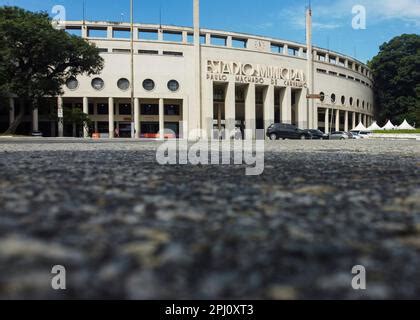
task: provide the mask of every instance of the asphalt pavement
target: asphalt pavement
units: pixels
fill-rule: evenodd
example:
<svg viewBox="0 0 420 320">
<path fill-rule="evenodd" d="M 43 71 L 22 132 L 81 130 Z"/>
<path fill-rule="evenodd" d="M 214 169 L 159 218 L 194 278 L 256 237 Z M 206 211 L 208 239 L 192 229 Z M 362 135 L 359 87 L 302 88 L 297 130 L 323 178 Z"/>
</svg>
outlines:
<svg viewBox="0 0 420 320">
<path fill-rule="evenodd" d="M 420 298 L 420 141 L 359 140 L 355 141 L 278 141 L 265 143 L 264 172 L 258 176 L 245 176 L 245 165 L 161 165 L 156 162 L 156 151 L 160 142 L 104 141 L 86 141 L 71 139 L 4 139 L 0 139 L 0 298 L 109 299 L 359 299 Z M 51 288 L 51 269 L 55 264 L 66 267 L 66 290 L 56 291 Z M 351 269 L 357 265 L 365 266 L 367 276 L 366 290 L 353 290 Z"/>
</svg>

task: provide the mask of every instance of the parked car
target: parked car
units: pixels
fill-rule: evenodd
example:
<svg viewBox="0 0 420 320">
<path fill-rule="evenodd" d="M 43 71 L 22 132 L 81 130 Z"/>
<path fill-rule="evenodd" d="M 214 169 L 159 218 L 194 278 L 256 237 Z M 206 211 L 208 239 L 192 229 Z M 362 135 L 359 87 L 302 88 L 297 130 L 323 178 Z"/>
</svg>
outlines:
<svg viewBox="0 0 420 320">
<path fill-rule="evenodd" d="M 370 138 L 370 137 L 373 133 L 370 131 L 361 131 L 359 134 L 361 138 L 367 139 L 365 138 Z"/>
<path fill-rule="evenodd" d="M 336 131 L 338 132 L 333 132 L 329 135 L 329 139 L 332 140 L 343 140 L 350 139 L 350 137 L 348 133 L 343 131 Z"/>
<path fill-rule="evenodd" d="M 353 130 L 350 132 L 354 135 L 358 135 L 357 136 L 362 139 L 367 138 L 369 138 L 372 133 L 371 131 L 359 131 Z"/>
<path fill-rule="evenodd" d="M 351 136 L 352 134 L 352 139 L 361 139 L 361 136 L 359 134 L 360 131 L 350 131 Z"/>
<path fill-rule="evenodd" d="M 277 123 L 276 124 L 272 124 L 267 130 L 266 136 L 267 135 L 271 140 L 286 139 L 312 139 L 312 135 L 310 133 L 300 129 L 294 125 L 289 124 Z"/>
<path fill-rule="evenodd" d="M 312 139 L 325 140 L 329 138 L 329 135 L 322 132 L 322 131 L 315 129 L 306 129 L 308 130 L 304 130 L 304 131 L 309 133 L 312 137 Z"/>
</svg>

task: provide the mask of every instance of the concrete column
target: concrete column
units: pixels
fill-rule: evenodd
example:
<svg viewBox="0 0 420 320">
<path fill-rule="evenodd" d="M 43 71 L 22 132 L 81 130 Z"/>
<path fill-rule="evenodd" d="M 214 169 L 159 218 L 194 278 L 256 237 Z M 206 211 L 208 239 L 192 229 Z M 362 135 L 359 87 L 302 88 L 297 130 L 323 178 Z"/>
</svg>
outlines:
<svg viewBox="0 0 420 320">
<path fill-rule="evenodd" d="M 250 140 L 254 139 L 255 135 L 256 121 L 256 112 L 255 107 L 256 109 L 255 100 L 255 85 L 254 83 L 250 83 L 246 91 L 245 106 L 245 139 Z"/>
<path fill-rule="evenodd" d="M 15 107 L 14 98 L 10 98 L 9 101 L 9 123 L 10 125 L 14 122 L 15 118 Z"/>
<path fill-rule="evenodd" d="M 138 41 L 139 39 L 139 28 L 135 27 L 133 29 L 133 39 L 134 41 Z"/>
<path fill-rule="evenodd" d="M 232 36 L 228 36 L 227 39 L 227 47 L 232 47 L 233 45 L 233 41 Z"/>
<path fill-rule="evenodd" d="M 229 138 L 234 134 L 236 117 L 236 112 L 235 108 L 236 104 L 235 91 L 235 83 L 236 82 L 232 81 L 227 83 L 226 89 L 225 104 L 225 126 L 227 133 L 226 137 Z"/>
<path fill-rule="evenodd" d="M 184 43 L 188 43 L 188 33 L 187 31 L 183 31 L 182 34 L 182 42 Z"/>
<path fill-rule="evenodd" d="M 114 98 L 112 97 L 111 96 L 108 100 L 109 121 L 109 138 L 113 139 L 115 136 L 114 130 L 115 132 L 114 123 Z"/>
<path fill-rule="evenodd" d="M 59 114 L 58 121 L 58 137 L 63 137 L 64 133 L 64 124 L 63 117 L 60 117 L 60 115 L 63 115 L 63 99 L 62 97 L 58 97 L 57 100 L 58 116 Z"/>
<path fill-rule="evenodd" d="M 325 124 L 325 133 L 328 134 L 329 132 L 329 120 L 330 122 L 329 115 L 329 110 L 327 107 L 325 110 L 325 116 L 324 120 Z"/>
<path fill-rule="evenodd" d="M 274 123 L 274 85 L 270 85 L 264 89 L 264 104 L 263 109 L 264 107 L 264 126 L 265 132 L 266 132 L 269 126 Z"/>
<path fill-rule="evenodd" d="M 284 55 L 288 55 L 288 45 L 286 44 L 284 44 L 283 49 L 283 53 Z"/>
<path fill-rule="evenodd" d="M 107 38 L 109 39 L 113 38 L 113 28 L 112 26 L 108 26 L 107 29 Z"/>
<path fill-rule="evenodd" d="M 291 106 L 291 88 L 289 87 L 284 87 L 286 88 L 281 88 L 280 93 L 280 99 L 281 107 L 280 105 L 281 113 L 281 122 L 284 123 L 291 124 L 292 117 Z"/>
<path fill-rule="evenodd" d="M 88 36 L 88 30 L 86 25 L 84 25 L 83 27 L 82 25 L 81 32 L 82 38 L 87 38 Z"/>
<path fill-rule="evenodd" d="M 164 99 L 160 98 L 159 101 L 159 139 L 164 140 L 165 129 L 164 122 Z"/>
<path fill-rule="evenodd" d="M 158 41 L 163 41 L 164 39 L 163 35 L 163 31 L 160 27 L 158 30 Z"/>
<path fill-rule="evenodd" d="M 89 108 L 88 99 L 87 97 L 83 97 L 83 113 L 88 114 L 89 114 Z M 86 123 L 85 125 L 84 123 L 84 128 L 83 132 L 84 134 L 84 138 L 88 138 L 89 136 L 89 128 Z"/>
<path fill-rule="evenodd" d="M 210 45 L 211 43 L 211 35 L 210 33 L 206 33 L 205 36 L 205 41 L 206 45 Z"/>
<path fill-rule="evenodd" d="M 134 119 L 135 137 L 136 139 L 140 138 L 141 133 L 140 118 L 140 111 L 139 98 L 135 98 L 134 101 Z"/>
<path fill-rule="evenodd" d="M 347 111 L 345 111 L 345 118 L 344 131 L 348 132 L 349 130 L 348 121 L 349 123 L 349 112 Z"/>
<path fill-rule="evenodd" d="M 356 112 L 353 112 L 352 115 L 352 128 L 353 130 L 356 126 Z"/>
<path fill-rule="evenodd" d="M 335 127 L 335 131 L 340 131 L 340 110 L 336 109 L 335 112 L 336 110 Z"/>
<path fill-rule="evenodd" d="M 318 111 L 318 107 L 314 104 L 313 115 L 313 129 L 318 129 L 319 127 Z"/>
<path fill-rule="evenodd" d="M 297 112 L 297 124 L 300 129 L 307 129 L 308 127 L 308 116 L 307 107 L 306 90 L 302 89 L 301 89 L 298 95 Z"/>
<path fill-rule="evenodd" d="M 32 112 L 32 128 L 33 132 L 38 131 L 39 131 L 39 117 L 38 108 L 34 108 Z"/>
</svg>

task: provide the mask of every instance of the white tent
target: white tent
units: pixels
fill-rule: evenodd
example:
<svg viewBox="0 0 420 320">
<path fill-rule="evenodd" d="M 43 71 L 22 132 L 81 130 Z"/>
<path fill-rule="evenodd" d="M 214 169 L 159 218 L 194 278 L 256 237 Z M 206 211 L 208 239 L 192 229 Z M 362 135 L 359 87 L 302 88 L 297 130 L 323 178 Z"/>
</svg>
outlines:
<svg viewBox="0 0 420 320">
<path fill-rule="evenodd" d="M 351 130 L 354 131 L 367 131 L 367 129 L 363 124 L 361 121 L 356 127 Z"/>
<path fill-rule="evenodd" d="M 415 128 L 410 125 L 405 119 L 404 122 L 399 126 L 398 127 L 399 130 L 415 130 Z"/>
<path fill-rule="evenodd" d="M 381 130 L 394 130 L 395 128 L 395 127 L 390 120 L 389 120 L 385 126 L 381 128 L 383 129 Z"/>
<path fill-rule="evenodd" d="M 369 126 L 368 129 L 370 131 L 382 130 L 382 128 L 378 125 L 376 121 L 372 123 L 373 124 Z"/>
</svg>

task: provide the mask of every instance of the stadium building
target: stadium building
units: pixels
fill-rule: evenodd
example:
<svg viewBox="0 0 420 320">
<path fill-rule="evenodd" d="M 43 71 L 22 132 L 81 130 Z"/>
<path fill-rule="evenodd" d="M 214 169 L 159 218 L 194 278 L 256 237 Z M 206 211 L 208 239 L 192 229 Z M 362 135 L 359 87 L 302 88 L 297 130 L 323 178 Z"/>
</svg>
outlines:
<svg viewBox="0 0 420 320">
<path fill-rule="evenodd" d="M 272 123 L 292 123 L 303 129 L 318 128 L 326 132 L 351 130 L 360 122 L 369 127 L 373 119 L 373 87 L 372 74 L 366 65 L 351 57 L 311 45 L 311 10 L 307 12 L 307 44 L 239 33 L 204 29 L 199 28 L 198 6 L 194 8 L 194 28 L 143 24 L 134 24 L 133 35 L 134 100 L 131 100 L 131 25 L 126 23 L 67 21 L 64 25 L 67 31 L 87 39 L 98 47 L 105 62 L 102 73 L 91 77 L 83 76 L 68 79 L 62 96 L 54 98 L 54 107 L 62 117 L 62 107 L 79 108 L 88 114 L 92 122 L 92 128 L 79 128 L 62 118 L 56 120 L 36 110 L 26 116 L 23 128 L 28 131 L 40 131 L 46 136 L 89 136 L 93 133 L 99 133 L 101 137 L 163 138 L 162 128 L 171 129 L 181 138 L 199 138 L 198 128 L 210 135 L 212 129 L 242 130 L 250 137 L 255 137 L 255 129 L 265 129 Z M 10 98 L 10 114 L 0 115 L 1 127 L 6 128 L 16 115 L 18 106 L 14 99 Z"/>
</svg>

